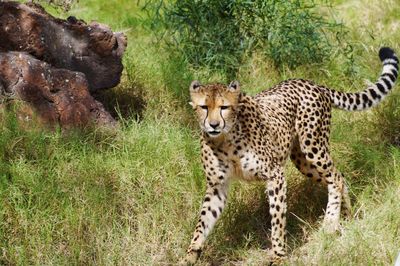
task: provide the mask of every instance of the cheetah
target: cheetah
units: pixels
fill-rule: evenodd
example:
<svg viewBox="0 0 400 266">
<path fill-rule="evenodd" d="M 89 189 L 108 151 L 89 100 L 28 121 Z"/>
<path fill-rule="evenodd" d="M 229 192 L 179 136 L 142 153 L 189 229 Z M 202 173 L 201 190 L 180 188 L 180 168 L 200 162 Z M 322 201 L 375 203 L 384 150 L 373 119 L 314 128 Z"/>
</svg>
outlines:
<svg viewBox="0 0 400 266">
<path fill-rule="evenodd" d="M 351 216 L 351 205 L 347 187 L 341 174 L 335 166 L 329 151 L 329 143 L 331 112 L 332 107 L 350 111 L 368 109 L 379 103 L 391 90 L 397 78 L 399 61 L 393 50 L 384 46 L 378 53 L 383 66 L 382 73 L 376 83 L 369 83 L 363 91 L 355 93 L 347 93 L 336 91 L 326 87 L 317 85 L 311 81 L 300 79 L 287 80 L 252 97 L 240 91 L 239 83 L 235 81 L 228 85 L 216 84 L 202 85 L 197 81 L 192 82 L 189 89 L 191 102 L 201 128 L 201 158 L 206 178 L 206 191 L 199 218 L 186 257 L 181 261 L 182 265 L 195 263 L 199 257 L 206 239 L 222 212 L 227 201 L 228 187 L 231 179 L 235 177 L 248 181 L 255 180 L 262 180 L 266 182 L 266 192 L 269 202 L 269 212 L 271 216 L 271 249 L 266 253 L 272 263 L 278 263 L 286 257 L 286 182 L 283 170 L 288 157 L 302 174 L 326 186 L 328 191 L 328 201 L 323 222 L 323 230 L 334 232 L 339 229 L 340 213 L 345 217 Z"/>
</svg>

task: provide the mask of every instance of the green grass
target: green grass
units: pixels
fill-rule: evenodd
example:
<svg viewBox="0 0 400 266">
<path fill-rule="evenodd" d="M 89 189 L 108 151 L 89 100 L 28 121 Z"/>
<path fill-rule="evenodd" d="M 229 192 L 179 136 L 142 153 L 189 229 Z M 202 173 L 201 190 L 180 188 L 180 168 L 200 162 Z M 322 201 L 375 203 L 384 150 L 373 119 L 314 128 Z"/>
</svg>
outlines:
<svg viewBox="0 0 400 266">
<path fill-rule="evenodd" d="M 118 99 L 121 127 L 114 132 L 105 132 L 98 130 L 64 133 L 58 130 L 48 131 L 21 123 L 11 111 L 0 112 L 0 265 L 173 265 L 185 254 L 197 217 L 205 187 L 199 151 L 198 127 L 188 106 L 187 86 L 193 78 L 200 79 L 204 82 L 221 80 L 221 75 L 206 69 L 194 70 L 181 58 L 171 56 L 154 42 L 146 12 L 135 1 L 121 0 L 88 0 L 79 2 L 69 13 L 87 21 L 94 20 L 108 24 L 116 31 L 125 31 L 128 36 L 128 46 L 124 59 L 125 71 L 120 85 L 103 95 L 106 99 Z M 370 111 L 354 113 L 339 111 L 333 112 L 331 147 L 336 164 L 344 174 L 349 185 L 355 214 L 354 219 L 343 223 L 341 235 L 326 235 L 319 228 L 326 200 L 326 190 L 307 181 L 288 163 L 289 197 L 288 231 L 289 253 L 287 265 L 393 265 L 400 248 L 400 231 L 400 150 L 397 144 L 400 120 L 398 101 L 398 85 L 394 93 L 379 107 Z M 255 54 L 239 68 L 239 78 L 243 89 L 251 95 L 286 78 L 303 77 L 342 91 L 358 91 L 363 85 L 363 79 L 376 80 L 381 69 L 377 53 L 380 46 L 391 46 L 400 53 L 400 35 L 398 18 L 400 4 L 395 1 L 342 1 L 336 0 L 337 17 L 349 27 L 349 41 L 353 47 L 354 64 L 349 72 L 340 55 L 323 65 L 284 69 L 280 72 L 274 69 L 272 61 Z M 268 204 L 264 192 L 264 184 L 234 182 L 227 208 L 207 242 L 199 265 L 219 264 L 234 265 L 262 265 L 267 263 L 263 250 L 269 246 Z"/>
</svg>

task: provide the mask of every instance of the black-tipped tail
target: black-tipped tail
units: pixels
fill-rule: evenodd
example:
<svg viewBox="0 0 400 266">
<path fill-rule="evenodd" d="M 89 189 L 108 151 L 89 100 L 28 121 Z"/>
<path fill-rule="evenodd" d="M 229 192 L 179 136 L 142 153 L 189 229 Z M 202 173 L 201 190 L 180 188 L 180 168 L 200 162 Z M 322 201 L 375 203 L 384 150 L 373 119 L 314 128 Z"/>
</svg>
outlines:
<svg viewBox="0 0 400 266">
<path fill-rule="evenodd" d="M 387 47 L 382 47 L 379 51 L 379 57 L 381 61 L 383 61 L 387 59 L 396 59 L 398 64 L 398 60 L 396 56 L 394 51 L 391 48 Z"/>
<path fill-rule="evenodd" d="M 332 90 L 329 90 L 329 94 L 332 100 L 333 105 L 338 108 L 351 111 L 352 110 L 362 110 L 370 108 L 374 106 L 380 102 L 389 92 L 392 88 L 398 76 L 399 64 L 399 60 L 394 51 L 390 48 L 386 47 L 382 47 L 379 52 L 379 56 L 383 66 L 382 72 L 377 82 L 369 84 L 367 88 L 360 92 L 356 93 L 345 93 Z"/>
</svg>

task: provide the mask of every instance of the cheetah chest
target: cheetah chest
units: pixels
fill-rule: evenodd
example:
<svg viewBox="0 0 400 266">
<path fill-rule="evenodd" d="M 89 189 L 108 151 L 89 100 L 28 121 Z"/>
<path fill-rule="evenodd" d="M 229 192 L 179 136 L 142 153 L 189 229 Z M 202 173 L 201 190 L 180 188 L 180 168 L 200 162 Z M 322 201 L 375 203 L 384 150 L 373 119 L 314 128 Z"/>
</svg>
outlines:
<svg viewBox="0 0 400 266">
<path fill-rule="evenodd" d="M 262 161 L 256 153 L 252 151 L 245 151 L 238 155 L 240 156 L 235 156 L 233 160 L 232 159 L 233 171 L 233 175 L 238 178 L 250 181 L 253 180 L 259 180 L 261 177 L 263 168 L 262 165 Z"/>
</svg>

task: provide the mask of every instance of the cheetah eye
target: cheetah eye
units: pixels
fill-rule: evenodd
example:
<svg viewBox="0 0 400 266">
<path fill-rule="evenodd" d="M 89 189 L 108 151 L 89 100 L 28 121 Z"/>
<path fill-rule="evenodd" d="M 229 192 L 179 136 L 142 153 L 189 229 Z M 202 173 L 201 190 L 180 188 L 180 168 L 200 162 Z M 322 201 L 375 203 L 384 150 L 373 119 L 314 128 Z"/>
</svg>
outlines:
<svg viewBox="0 0 400 266">
<path fill-rule="evenodd" d="M 229 108 L 229 106 L 220 106 L 221 110 L 225 110 Z"/>
<path fill-rule="evenodd" d="M 208 110 L 208 106 L 206 105 L 200 105 L 199 107 L 204 110 Z"/>
</svg>

